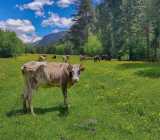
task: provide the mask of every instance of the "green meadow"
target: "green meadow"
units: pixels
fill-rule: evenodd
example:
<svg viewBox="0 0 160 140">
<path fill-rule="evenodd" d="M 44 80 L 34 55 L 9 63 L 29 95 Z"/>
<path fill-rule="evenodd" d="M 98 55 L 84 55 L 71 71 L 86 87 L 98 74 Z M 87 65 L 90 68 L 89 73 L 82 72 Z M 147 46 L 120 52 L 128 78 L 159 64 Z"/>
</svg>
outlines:
<svg viewBox="0 0 160 140">
<path fill-rule="evenodd" d="M 103 61 L 95 63 L 90 60 L 82 62 L 85 67 L 85 71 L 81 73 L 80 83 L 78 83 L 68 90 L 69 100 L 69 114 L 64 113 L 63 106 L 63 97 L 60 88 L 39 88 L 39 90 L 34 92 L 33 99 L 33 104 L 36 115 L 35 117 L 30 114 L 26 114 L 22 113 L 21 95 L 24 84 L 22 75 L 20 69 L 21 65 L 26 62 L 32 60 L 37 60 L 38 55 L 24 55 L 16 58 L 0 59 L 0 140 L 160 140 L 160 64 L 158 63 L 135 62 L 125 61 Z M 69 63 L 79 63 L 79 56 L 72 56 Z M 53 60 L 51 55 L 48 55 L 48 61 L 54 61 L 63 62 L 60 55 L 57 60 Z"/>
</svg>

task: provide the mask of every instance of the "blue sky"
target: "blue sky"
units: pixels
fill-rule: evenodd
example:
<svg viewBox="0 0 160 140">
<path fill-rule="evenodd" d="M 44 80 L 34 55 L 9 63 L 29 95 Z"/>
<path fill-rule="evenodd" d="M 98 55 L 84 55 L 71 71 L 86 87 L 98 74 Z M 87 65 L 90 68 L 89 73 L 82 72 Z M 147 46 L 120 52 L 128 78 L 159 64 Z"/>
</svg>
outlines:
<svg viewBox="0 0 160 140">
<path fill-rule="evenodd" d="M 72 15 L 75 11 L 76 12 L 74 4 L 75 4 L 76 0 L 4 0 L 1 2 L 0 9 L 0 28 L 10 30 L 16 32 L 18 37 L 25 42 L 34 42 L 38 40 L 45 35 L 50 33 L 53 32 L 58 32 L 63 30 L 67 30 L 72 24 Z M 98 0 L 92 0 L 95 2 Z"/>
</svg>

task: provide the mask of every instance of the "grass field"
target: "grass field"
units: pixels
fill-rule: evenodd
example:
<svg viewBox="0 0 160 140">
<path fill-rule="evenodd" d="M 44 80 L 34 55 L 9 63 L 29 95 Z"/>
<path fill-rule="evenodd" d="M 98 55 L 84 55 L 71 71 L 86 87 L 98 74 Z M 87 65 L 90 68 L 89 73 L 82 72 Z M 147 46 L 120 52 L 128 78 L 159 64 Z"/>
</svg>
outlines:
<svg viewBox="0 0 160 140">
<path fill-rule="evenodd" d="M 27 55 L 25 56 L 21 56 L 16 59 L 0 59 L 0 140 L 160 140 L 160 64 L 156 63 L 132 62 L 123 62 L 113 61 L 109 62 L 105 61 L 99 63 L 95 63 L 92 61 L 86 61 L 82 63 L 86 66 L 86 70 L 81 74 L 80 82 L 73 87 L 68 91 L 69 95 L 69 100 L 70 106 L 68 115 L 63 114 L 62 106 L 63 104 L 63 97 L 60 88 L 50 88 L 46 89 L 40 88 L 33 96 L 33 103 L 35 110 L 36 118 L 29 114 L 21 114 L 21 104 L 20 97 L 23 86 L 23 79 L 21 74 L 20 67 L 24 62 L 37 59 L 37 55 Z M 79 58 L 75 56 L 71 58 L 71 63 L 79 63 Z M 60 57 L 55 61 L 61 61 Z M 53 61 L 50 56 L 49 61 Z"/>
</svg>

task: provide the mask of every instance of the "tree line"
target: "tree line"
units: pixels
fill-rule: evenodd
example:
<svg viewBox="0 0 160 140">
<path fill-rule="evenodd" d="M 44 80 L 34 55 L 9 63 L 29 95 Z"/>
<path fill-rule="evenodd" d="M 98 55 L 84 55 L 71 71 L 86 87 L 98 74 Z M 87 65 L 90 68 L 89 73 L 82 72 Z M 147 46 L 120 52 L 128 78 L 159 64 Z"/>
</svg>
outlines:
<svg viewBox="0 0 160 140">
<path fill-rule="evenodd" d="M 127 56 L 129 60 L 158 60 L 159 56 L 160 38 L 160 4 L 159 0 L 117 0 L 106 0 L 108 1 L 103 1 L 100 5 L 96 7 L 97 20 L 96 25 L 99 38 L 100 38 L 104 48 L 105 52 L 112 55 L 112 57 L 122 59 L 122 57 Z"/>
<path fill-rule="evenodd" d="M 77 5 L 77 9 L 78 11 L 74 19 L 74 23 L 70 30 L 70 34 L 68 39 L 73 46 L 73 50 L 77 50 L 81 53 L 93 54 L 98 53 L 96 54 L 104 53 L 108 55 L 118 59 L 137 60 L 159 60 L 160 44 L 160 4 L 159 0 L 114 0 L 105 0 L 95 7 L 92 4 L 91 0 L 81 0 Z"/>
</svg>

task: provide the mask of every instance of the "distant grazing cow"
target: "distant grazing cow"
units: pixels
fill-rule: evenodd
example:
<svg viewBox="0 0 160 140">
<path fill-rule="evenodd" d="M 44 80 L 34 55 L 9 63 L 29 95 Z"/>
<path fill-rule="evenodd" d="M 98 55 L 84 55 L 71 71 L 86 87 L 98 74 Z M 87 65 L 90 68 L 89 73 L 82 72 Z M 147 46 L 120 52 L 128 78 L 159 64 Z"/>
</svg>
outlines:
<svg viewBox="0 0 160 140">
<path fill-rule="evenodd" d="M 66 55 L 62 57 L 63 61 L 63 62 L 67 63 L 69 59 L 69 55 Z"/>
<path fill-rule="evenodd" d="M 44 61 L 48 58 L 46 56 L 42 55 L 40 57 L 39 55 L 38 61 Z"/>
<path fill-rule="evenodd" d="M 111 60 L 111 56 L 109 55 L 101 55 L 101 59 L 104 60 Z"/>
<path fill-rule="evenodd" d="M 56 55 L 55 55 L 51 57 L 53 58 L 51 59 L 56 59 Z"/>
<path fill-rule="evenodd" d="M 80 61 L 82 61 L 86 58 L 85 57 L 84 55 L 80 55 Z"/>
<path fill-rule="evenodd" d="M 63 93 L 64 99 L 64 104 L 66 108 L 68 108 L 67 97 L 67 88 L 70 87 L 79 81 L 80 73 L 80 72 L 84 70 L 84 68 L 82 65 L 78 64 L 70 65 L 72 64 L 64 63 L 56 63 L 40 62 L 32 61 L 25 64 L 21 67 L 22 73 L 25 80 L 25 86 L 24 91 L 22 95 L 23 99 L 23 108 L 25 112 L 27 109 L 27 104 L 33 116 L 34 114 L 34 112 L 32 104 L 32 96 L 33 90 L 37 89 L 41 86 L 52 87 L 56 86 L 61 88 Z"/>
<path fill-rule="evenodd" d="M 99 61 L 100 63 L 101 57 L 99 55 L 95 55 L 97 56 L 94 56 L 94 62 L 95 62 Z"/>
<path fill-rule="evenodd" d="M 42 54 L 43 57 L 47 57 L 47 54 Z"/>
<path fill-rule="evenodd" d="M 94 58 L 92 57 L 87 56 L 83 55 L 80 55 L 80 61 L 87 60 L 92 60 Z"/>
</svg>

